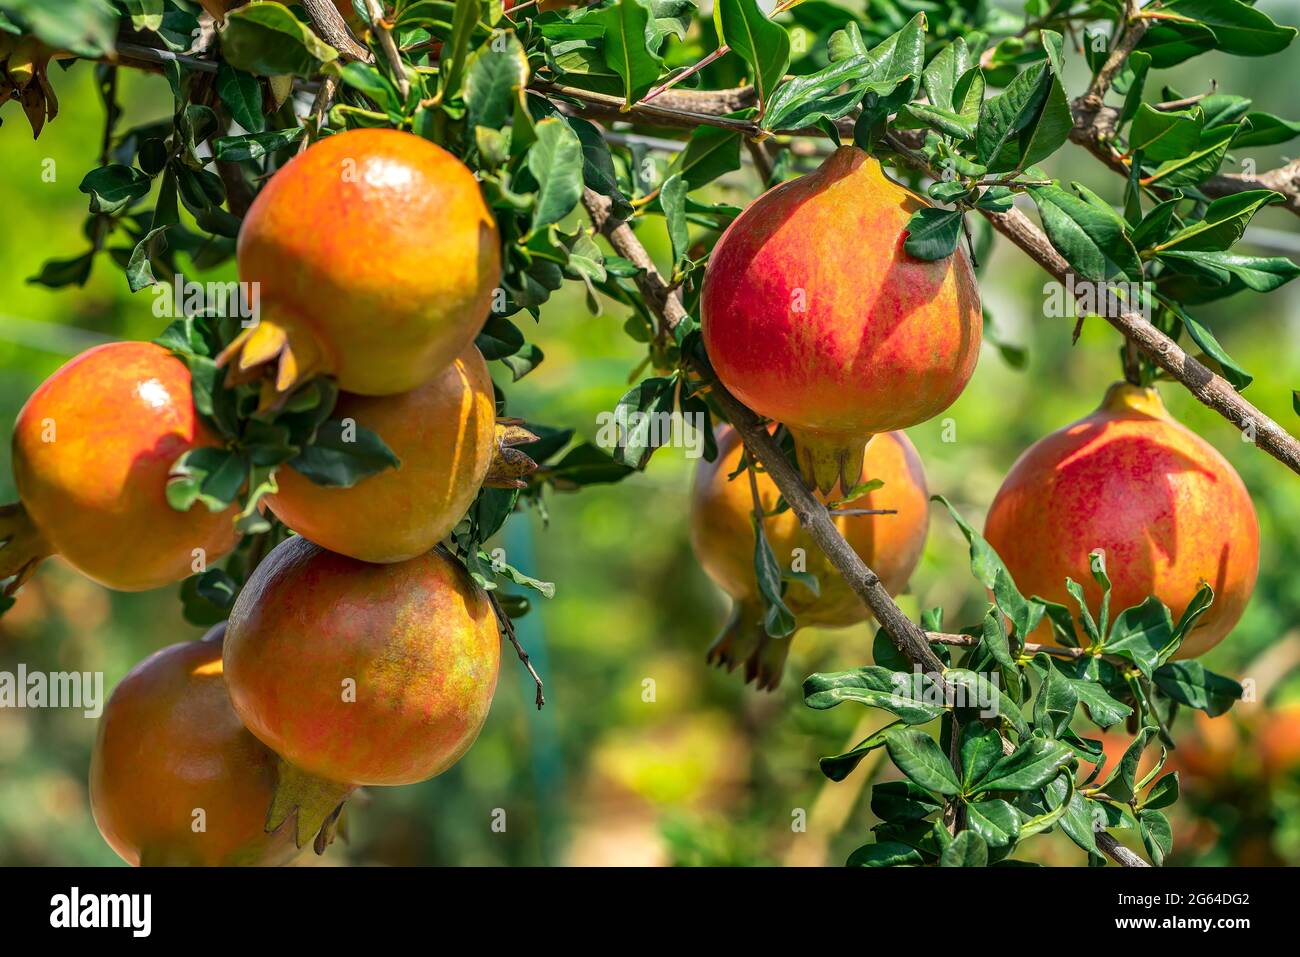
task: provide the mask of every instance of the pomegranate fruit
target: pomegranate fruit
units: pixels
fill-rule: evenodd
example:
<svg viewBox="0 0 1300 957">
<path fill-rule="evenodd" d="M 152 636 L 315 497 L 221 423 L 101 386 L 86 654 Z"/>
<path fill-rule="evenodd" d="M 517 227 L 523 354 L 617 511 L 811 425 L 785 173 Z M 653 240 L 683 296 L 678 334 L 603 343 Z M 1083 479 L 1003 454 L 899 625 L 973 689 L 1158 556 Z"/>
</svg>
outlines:
<svg viewBox="0 0 1300 957">
<path fill-rule="evenodd" d="M 415 389 L 442 371 L 474 340 L 486 317 L 500 279 L 499 235 L 474 175 L 454 156 L 420 136 L 387 129 L 356 129 L 321 140 L 284 166 L 259 193 L 242 224 L 236 248 L 241 281 L 259 284 L 258 319 L 221 354 L 218 363 L 231 365 L 235 381 L 257 376 L 264 366 L 274 365 L 274 389 L 283 394 L 314 373 L 335 376 L 341 390 L 364 395 L 391 395 Z"/>
<path fill-rule="evenodd" d="M 709 661 L 731 670 L 743 662 L 746 681 L 755 681 L 760 689 L 772 689 L 778 686 L 791 640 L 770 637 L 765 631 L 763 602 L 755 575 L 752 489 L 747 473 L 728 480 L 740 462 L 744 447 L 737 432 L 726 426 L 717 432 L 719 454 L 713 462 L 702 461 L 696 471 L 692 496 L 691 533 L 695 554 L 707 573 L 734 600 L 731 618 L 709 652 Z M 879 576 L 891 595 L 903 589 L 921 557 L 928 528 L 928 494 L 921 462 L 912 444 L 903 433 L 883 433 L 872 438 L 865 448 L 865 475 L 883 481 L 884 485 L 840 506 L 847 509 L 897 509 L 897 514 L 836 516 L 835 524 L 852 547 Z M 844 627 L 867 619 L 867 609 L 802 528 L 791 509 L 764 518 L 764 533 L 780 565 L 790 568 L 797 548 L 802 550 L 807 570 L 818 578 L 818 596 L 800 581 L 790 581 L 784 597 L 799 626 Z M 781 494 L 767 473 L 756 473 L 760 501 L 765 514 L 774 509 Z"/>
<path fill-rule="evenodd" d="M 471 345 L 449 366 L 424 385 L 398 396 L 371 397 L 342 394 L 335 408 L 334 417 L 351 420 L 379 434 L 401 461 L 399 466 L 370 477 L 350 488 L 321 486 L 287 467 L 277 473 L 278 492 L 267 500 L 272 512 L 293 530 L 329 550 L 368 562 L 398 562 L 430 550 L 453 529 L 475 498 L 491 463 L 494 446 L 495 407 L 492 381 L 482 355 Z"/>
<path fill-rule="evenodd" d="M 189 369 L 165 349 L 149 342 L 119 342 L 92 348 L 66 363 L 34 392 L 18 414 L 13 437 L 13 472 L 21 503 L 0 511 L 0 579 L 16 576 L 10 591 L 27 578 L 40 560 L 57 552 L 86 576 L 118 590 L 145 590 L 183 579 L 196 571 L 196 560 L 212 563 L 236 545 L 235 507 L 215 514 L 200 506 L 181 513 L 169 505 L 165 491 L 173 464 L 185 451 L 218 443 L 194 410 Z"/>
<path fill-rule="evenodd" d="M 916 260 L 903 250 L 909 216 L 927 204 L 923 199 L 886 177 L 877 161 L 856 147 L 841 147 L 814 172 L 773 188 L 754 201 L 725 231 L 711 254 L 701 293 L 703 336 L 709 358 L 721 382 L 753 410 L 790 428 L 806 480 L 826 494 L 837 481 L 846 488 L 858 483 L 864 448 L 871 435 L 911 427 L 945 410 L 962 392 L 976 365 L 982 328 L 979 291 L 965 250 L 937 262 Z"/>
<path fill-rule="evenodd" d="M 302 772 L 345 785 L 399 785 L 422 781 L 446 770 L 470 748 L 487 716 L 497 681 L 499 662 L 498 626 L 489 599 L 456 561 L 442 551 L 430 551 L 403 563 L 374 565 L 329 552 L 299 536 L 279 544 L 256 569 L 231 610 L 225 647 L 226 678 L 235 709 L 252 734 Z"/>
<path fill-rule="evenodd" d="M 118 855 L 132 865 L 271 865 L 288 863 L 298 853 L 289 827 L 266 833 L 265 826 L 277 779 L 277 757 L 242 726 L 229 700 L 222 674 L 222 636 L 226 626 L 220 624 L 201 640 L 169 646 L 139 663 L 114 690 L 101 717 L 91 762 L 90 793 L 93 816 L 101 834 Z"/>
<path fill-rule="evenodd" d="M 1101 548 L 1112 585 L 1110 606 L 1116 613 L 1156 595 L 1178 620 L 1204 580 L 1214 589 L 1214 601 L 1185 639 L 1176 657 L 1195 657 L 1220 642 L 1237 623 L 1252 593 L 1258 568 L 1259 529 L 1251 498 L 1235 470 L 1210 444 L 1169 416 L 1155 390 L 1119 383 L 1111 386 L 1098 410 L 1033 444 L 1015 463 L 993 501 L 985 524 L 985 537 L 1002 558 L 1021 592 L 1074 607 L 1064 584 L 1068 576 L 1083 586 L 1087 604 L 1096 615 L 1102 592 L 1090 573 L 1089 552 Z M 1053 640 L 1045 623 L 1039 630 L 1039 641 Z"/>
</svg>

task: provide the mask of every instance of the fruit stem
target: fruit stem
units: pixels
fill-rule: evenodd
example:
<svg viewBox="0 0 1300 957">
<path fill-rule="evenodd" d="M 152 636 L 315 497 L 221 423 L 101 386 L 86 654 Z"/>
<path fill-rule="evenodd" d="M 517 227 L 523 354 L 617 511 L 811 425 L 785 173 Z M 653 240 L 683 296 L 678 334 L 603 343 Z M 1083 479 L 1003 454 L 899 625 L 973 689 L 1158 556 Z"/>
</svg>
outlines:
<svg viewBox="0 0 1300 957">
<path fill-rule="evenodd" d="M 38 529 L 21 503 L 0 506 L 0 583 L 7 579 L 13 579 L 0 589 L 0 595 L 8 597 L 14 594 L 29 578 L 41 561 L 54 554 L 55 550 Z"/>
<path fill-rule="evenodd" d="M 800 470 L 808 486 L 828 496 L 838 483 L 842 490 L 853 489 L 858 483 L 862 474 L 866 445 L 870 437 L 862 438 L 853 436 L 799 431 L 791 428 Z"/>
</svg>

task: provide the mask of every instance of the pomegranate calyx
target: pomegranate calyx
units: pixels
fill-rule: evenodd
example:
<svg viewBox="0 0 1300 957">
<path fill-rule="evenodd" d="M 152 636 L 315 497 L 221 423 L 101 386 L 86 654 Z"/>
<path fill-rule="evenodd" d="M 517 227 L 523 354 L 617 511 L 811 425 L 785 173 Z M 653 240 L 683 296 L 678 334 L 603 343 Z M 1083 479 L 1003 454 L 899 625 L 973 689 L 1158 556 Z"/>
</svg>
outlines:
<svg viewBox="0 0 1300 957">
<path fill-rule="evenodd" d="M 0 588 L 0 596 L 11 597 L 27 580 L 42 561 L 53 554 L 55 550 L 46 540 L 21 503 L 0 506 L 0 582 L 11 579 L 7 584 Z"/>
<path fill-rule="evenodd" d="M 834 435 L 800 430 L 790 428 L 796 450 L 799 466 L 805 480 L 811 487 L 828 496 L 837 485 L 842 489 L 852 489 L 860 483 L 866 446 L 871 436 Z"/>
<path fill-rule="evenodd" d="M 267 833 L 274 833 L 292 819 L 295 844 L 299 849 L 311 841 L 316 854 L 321 854 L 333 838 L 341 808 L 354 789 L 353 785 L 337 783 L 308 773 L 281 758 L 278 763 L 278 779 L 272 803 L 269 810 L 265 829 Z"/>
<path fill-rule="evenodd" d="M 218 368 L 227 368 L 226 385 L 230 388 L 266 377 L 273 385 L 271 393 L 264 389 L 259 405 L 259 412 L 283 402 L 295 388 L 317 374 L 328 372 L 324 353 L 315 337 L 299 323 L 279 322 L 264 317 L 242 332 L 218 354 L 215 361 Z"/>
</svg>

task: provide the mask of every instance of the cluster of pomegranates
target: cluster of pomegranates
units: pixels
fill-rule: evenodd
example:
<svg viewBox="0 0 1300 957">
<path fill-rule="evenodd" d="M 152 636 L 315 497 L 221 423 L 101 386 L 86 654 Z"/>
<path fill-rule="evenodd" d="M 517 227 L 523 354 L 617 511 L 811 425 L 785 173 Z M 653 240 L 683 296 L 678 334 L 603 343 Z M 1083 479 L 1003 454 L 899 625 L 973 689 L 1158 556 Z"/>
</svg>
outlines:
<svg viewBox="0 0 1300 957">
<path fill-rule="evenodd" d="M 835 523 L 892 594 L 904 587 L 923 549 L 927 526 L 925 478 L 915 451 L 900 431 L 936 417 L 956 399 L 973 373 L 981 338 L 981 308 L 975 276 L 964 249 L 938 262 L 913 259 L 904 249 L 907 221 L 926 201 L 885 176 L 878 163 L 856 147 L 841 147 L 810 175 L 774 187 L 754 202 L 726 229 L 710 257 L 701 292 L 703 339 L 720 383 L 757 412 L 789 429 L 806 482 L 844 514 Z M 1201 654 L 1226 636 L 1239 619 L 1254 587 L 1258 563 L 1258 525 L 1250 497 L 1232 466 L 1208 443 L 1170 417 L 1154 390 L 1119 382 L 1094 413 L 1037 442 L 1015 464 L 989 510 L 985 533 L 1024 594 L 1071 606 L 1066 578 L 1082 583 L 1090 610 L 1097 614 L 1102 594 L 1090 571 L 1090 552 L 1104 550 L 1112 583 L 1111 607 L 1120 611 L 1155 595 L 1180 617 L 1204 581 L 1214 589 L 1214 601 L 1178 651 L 1181 658 Z M 787 585 L 786 603 L 801 625 L 844 626 L 864 619 L 868 612 L 820 557 L 789 511 L 773 513 L 779 495 L 767 475 L 758 473 L 755 491 L 737 470 L 741 445 L 730 432 L 721 436 L 719 460 L 699 466 L 694 489 L 693 542 L 701 565 L 735 601 L 731 619 L 709 657 L 769 689 L 778 683 L 789 640 L 768 636 L 754 565 L 755 533 L 749 517 L 758 509 L 770 547 L 785 567 L 802 555 L 821 584 L 817 595 L 795 576 Z M 840 501 L 866 478 L 884 484 L 851 502 Z M 1051 642 L 1047 625 L 1033 639 Z"/>
<path fill-rule="evenodd" d="M 141 662 L 116 689 L 101 720 L 91 774 L 92 806 L 102 834 L 130 863 L 251 864 L 284 862 L 331 821 L 355 786 L 410 784 L 438 774 L 460 758 L 478 735 L 492 702 L 499 666 L 499 629 L 492 603 L 459 562 L 439 546 L 469 507 L 489 473 L 496 429 L 494 389 L 483 358 L 473 344 L 501 278 L 497 229 L 474 175 L 452 155 L 420 137 L 391 130 L 363 130 L 328 136 L 283 167 L 261 191 L 244 221 L 237 246 L 240 279 L 259 283 L 263 314 L 220 357 L 231 383 L 260 378 L 267 394 L 287 396 L 312 375 L 330 375 L 342 390 L 334 413 L 378 433 L 401 461 L 398 467 L 349 487 L 321 487 L 284 466 L 266 506 L 297 535 L 280 543 L 252 573 L 226 622 L 202 641 L 174 645 Z M 235 508 L 174 510 L 167 498 L 168 475 L 183 452 L 219 443 L 195 408 L 187 365 L 158 344 L 126 342 L 97 347 L 71 360 L 35 391 L 20 413 L 14 431 L 14 475 L 22 502 L 0 512 L 0 578 L 13 592 L 46 556 L 57 554 L 96 582 L 121 590 L 149 589 L 180 580 L 228 554 L 236 545 Z"/>
</svg>

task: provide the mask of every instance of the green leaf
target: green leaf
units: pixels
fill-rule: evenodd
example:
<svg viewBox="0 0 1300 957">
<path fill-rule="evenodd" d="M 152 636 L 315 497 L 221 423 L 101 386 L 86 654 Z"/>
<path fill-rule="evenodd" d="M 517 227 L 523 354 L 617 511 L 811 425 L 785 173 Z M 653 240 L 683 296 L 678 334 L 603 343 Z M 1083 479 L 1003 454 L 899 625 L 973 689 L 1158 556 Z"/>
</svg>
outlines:
<svg viewBox="0 0 1300 957">
<path fill-rule="evenodd" d="M 960 747 L 963 792 L 969 792 L 975 784 L 983 778 L 998 760 L 1003 757 L 1002 740 L 996 729 L 988 727 L 977 721 L 971 721 L 963 728 Z"/>
<path fill-rule="evenodd" d="M 93 213 L 113 214 L 127 208 L 150 192 L 152 185 L 152 178 L 134 167 L 117 164 L 112 164 L 89 171 L 83 178 L 78 190 L 90 196 L 89 210 Z"/>
<path fill-rule="evenodd" d="M 966 808 L 968 827 L 983 840 L 989 848 L 998 848 L 1007 847 L 1016 843 L 1020 836 L 1021 821 L 1019 813 L 1008 803 L 1001 799 L 991 799 L 968 804 Z"/>
<path fill-rule="evenodd" d="M 1275 145 L 1287 142 L 1300 135 L 1300 122 L 1286 120 L 1265 112 L 1250 112 L 1245 116 L 1246 122 L 1234 138 L 1231 145 L 1235 148 Z"/>
<path fill-rule="evenodd" d="M 633 209 L 620 189 L 609 146 L 600 131 L 593 123 L 581 118 L 569 117 L 567 121 L 581 143 L 583 154 L 583 181 L 586 186 L 611 200 L 611 213 L 617 221 L 625 220 L 632 215 Z M 739 168 L 739 154 L 737 149 L 736 163 Z"/>
<path fill-rule="evenodd" d="M 1146 77 L 1152 62 L 1150 54 L 1140 50 L 1134 50 L 1129 56 L 1125 67 L 1131 76 L 1118 123 L 1121 128 L 1134 117 L 1142 103 L 1142 96 Z"/>
<path fill-rule="evenodd" d="M 959 80 L 972 66 L 969 50 L 962 36 L 958 36 L 933 57 L 922 73 L 922 83 L 931 105 L 947 110 L 954 110 L 953 94 Z"/>
<path fill-rule="evenodd" d="M 1143 181 L 1148 184 L 1165 188 L 1174 188 L 1198 185 L 1217 173 L 1229 146 L 1239 129 L 1235 124 L 1204 130 L 1195 149 L 1184 155 L 1164 161 Z"/>
<path fill-rule="evenodd" d="M 614 447 L 613 457 L 617 463 L 641 470 L 657 447 L 655 440 L 663 437 L 655 435 L 656 412 L 673 409 L 674 377 L 648 377 L 635 385 L 622 396 L 614 412 L 614 421 L 618 427 L 617 443 Z"/>
<path fill-rule="evenodd" d="M 1166 817 L 1159 810 L 1145 809 L 1138 813 L 1139 833 L 1149 856 L 1155 866 L 1162 866 L 1166 857 L 1172 849 L 1173 839 L 1172 830 Z"/>
<path fill-rule="evenodd" d="M 1072 774 L 1067 770 L 1054 781 L 1049 783 L 1047 791 L 1050 793 L 1053 787 L 1064 781 L 1064 800 L 1059 796 L 1055 807 L 1041 814 L 1022 822 L 1020 828 L 1019 839 L 1022 840 L 1055 826 L 1065 815 L 1074 796 L 1074 784 Z"/>
<path fill-rule="evenodd" d="M 1088 852 L 1090 856 L 1097 856 L 1094 820 L 1087 801 L 1073 787 L 1069 780 L 1069 774 L 1064 774 L 1047 784 L 1045 794 L 1049 808 L 1055 810 L 1064 809 L 1058 820 L 1060 827 L 1074 843 Z"/>
<path fill-rule="evenodd" d="M 283 149 L 298 141 L 305 134 L 305 127 L 292 127 L 285 129 L 268 131 L 240 136 L 230 136 L 218 138 L 213 142 L 215 158 L 222 161 L 233 162 L 240 162 L 259 159 Z"/>
<path fill-rule="evenodd" d="M 1174 804 L 1178 799 L 1180 791 L 1180 785 L 1178 772 L 1173 772 L 1162 777 L 1154 784 L 1143 802 L 1143 807 L 1151 809 L 1160 809 Z"/>
<path fill-rule="evenodd" d="M 379 435 L 350 419 L 330 419 L 321 425 L 312 444 L 304 448 L 289 463 L 290 467 L 318 485 L 349 488 L 365 478 L 391 468 L 400 467 L 400 461 Z"/>
<path fill-rule="evenodd" d="M 759 516 L 751 516 L 755 536 L 754 567 L 757 584 L 766 609 L 763 624 L 768 635 L 775 638 L 787 638 L 795 631 L 796 625 L 795 617 L 782 598 L 782 570 L 769 543 Z"/>
<path fill-rule="evenodd" d="M 338 59 L 338 52 L 319 39 L 309 27 L 300 21 L 282 4 L 275 2 L 261 2 L 234 9 L 227 14 L 225 25 L 221 32 L 221 51 L 223 57 L 232 67 L 262 76 L 289 75 L 311 78 L 319 74 L 322 65 Z"/>
<path fill-rule="evenodd" d="M 838 782 L 844 780 L 870 752 L 884 745 L 887 734 L 904 722 L 896 721 L 887 725 L 861 741 L 848 751 L 838 755 L 819 758 L 819 768 L 828 779 Z"/>
<path fill-rule="evenodd" d="M 234 450 L 211 446 L 205 446 L 190 451 L 182 455 L 173 466 L 165 491 L 168 503 L 175 511 L 186 512 L 196 503 L 201 503 L 211 512 L 223 511 L 236 501 L 247 476 L 247 462 Z"/>
<path fill-rule="evenodd" d="M 1001 689 L 984 676 L 968 669 L 951 668 L 944 672 L 944 680 L 962 693 L 966 707 L 978 707 L 982 713 L 999 717 L 1010 723 L 1017 733 L 1023 736 L 1029 734 L 1029 727 L 1016 703 Z"/>
<path fill-rule="evenodd" d="M 1107 796 L 1116 801 L 1126 803 L 1135 797 L 1136 774 L 1142 754 L 1151 738 L 1158 732 L 1154 727 L 1146 726 L 1140 728 L 1135 739 L 1127 748 L 1117 765 L 1108 775 L 1102 786 Z"/>
<path fill-rule="evenodd" d="M 849 701 L 887 710 L 909 724 L 925 723 L 946 712 L 943 703 L 928 701 L 917 694 L 913 676 L 905 673 L 897 673 L 880 666 L 865 666 L 852 671 L 813 674 L 804 681 L 802 689 L 806 705 L 821 711 Z"/>
<path fill-rule="evenodd" d="M 233 68 L 226 60 L 221 60 L 218 65 L 216 85 L 217 93 L 233 119 L 249 133 L 260 132 L 264 127 L 265 121 L 262 111 L 261 87 L 257 79 L 249 73 Z"/>
<path fill-rule="evenodd" d="M 1242 696 L 1244 690 L 1238 682 L 1210 671 L 1197 661 L 1170 661 L 1156 670 L 1153 676 L 1154 683 L 1165 694 L 1182 704 L 1206 712 L 1211 718 L 1226 713 Z"/>
<path fill-rule="evenodd" d="M 1185 23 L 1167 20 L 1158 22 L 1139 41 L 1137 49 L 1144 52 L 1151 57 L 1151 69 L 1166 69 L 1214 48 L 1216 41 L 1215 35 L 1208 27 L 1192 22 Z"/>
<path fill-rule="evenodd" d="M 1245 191 L 1213 200 L 1205 209 L 1202 219 L 1190 224 L 1153 248 L 1159 253 L 1171 250 L 1187 252 L 1216 252 L 1226 250 L 1240 239 L 1253 216 L 1264 207 L 1281 201 L 1285 198 L 1271 190 L 1261 189 Z"/>
<path fill-rule="evenodd" d="M 520 90 L 527 84 L 529 73 L 528 59 L 521 44 L 513 32 L 506 32 L 487 44 L 469 64 L 465 77 L 463 94 L 468 108 L 470 126 L 482 126 L 494 129 L 502 128 L 513 114 Z"/>
<path fill-rule="evenodd" d="M 923 864 L 923 858 L 917 850 L 900 842 L 885 841 L 862 846 L 852 852 L 846 863 L 846 867 L 887 867 L 917 865 Z"/>
<path fill-rule="evenodd" d="M 1182 157 L 1197 147 L 1204 124 L 1204 113 L 1199 109 L 1180 111 L 1159 111 L 1144 102 L 1138 109 L 1132 121 L 1128 136 L 1128 144 L 1131 151 L 1141 150 L 1145 159 L 1157 162 Z"/>
<path fill-rule="evenodd" d="M 1031 737 L 1010 754 L 1000 758 L 977 784 L 973 793 L 1003 790 L 1028 791 L 1040 788 L 1056 777 L 1062 767 L 1073 758 L 1073 753 L 1069 747 L 1058 741 L 1045 738 Z"/>
<path fill-rule="evenodd" d="M 998 172 L 1013 170 L 1027 163 L 1023 158 L 1027 144 L 1020 135 L 1028 130 L 1030 139 L 1054 85 L 1058 82 L 1046 62 L 1030 67 L 1016 76 L 1001 93 L 984 101 L 980 109 L 976 139 L 977 160 L 991 171 Z"/>
<path fill-rule="evenodd" d="M 790 38 L 785 28 L 772 22 L 754 0 L 715 0 L 714 20 L 720 44 L 725 43 L 751 67 L 751 81 L 757 95 L 761 115 L 773 91 L 783 78 L 790 62 Z"/>
<path fill-rule="evenodd" d="M 923 731 L 911 729 L 893 731 L 886 737 L 886 744 L 891 760 L 917 785 L 929 791 L 953 797 L 961 792 L 961 786 L 949 762 L 933 739 Z"/>
<path fill-rule="evenodd" d="M 1083 194 L 1082 198 L 1055 185 L 1030 187 L 1028 191 L 1038 207 L 1044 228 L 1053 245 L 1065 258 L 1080 278 L 1096 282 L 1127 281 L 1141 281 L 1143 275 L 1141 262 L 1133 245 L 1126 234 L 1124 221 L 1108 207 L 1104 209 L 1087 200 L 1088 190 L 1074 183 L 1076 190 Z"/>
<path fill-rule="evenodd" d="M 988 863 L 988 847 L 983 839 L 974 830 L 967 830 L 959 833 L 941 855 L 939 863 L 944 867 L 986 867 Z"/>
<path fill-rule="evenodd" d="M 660 204 L 665 217 L 672 251 L 675 273 L 688 258 L 689 237 L 686 208 L 686 198 L 687 186 L 680 173 L 674 173 L 663 182 L 660 191 Z"/>
<path fill-rule="evenodd" d="M 942 800 L 928 791 L 903 778 L 874 785 L 871 791 L 870 809 L 872 813 L 886 823 L 904 824 L 919 822 L 942 807 Z"/>
<path fill-rule="evenodd" d="M 1104 652 L 1122 657 L 1131 662 L 1145 675 L 1150 676 L 1159 665 L 1162 653 L 1173 641 L 1173 623 L 1168 609 L 1155 596 L 1151 596 L 1138 606 L 1126 609 L 1117 616 L 1108 636 L 1102 644 Z"/>
<path fill-rule="evenodd" d="M 671 167 L 674 171 L 680 173 L 687 186 L 688 192 L 693 191 L 729 172 L 740 169 L 741 135 L 738 131 L 700 125 L 693 131 L 683 150 L 677 154 Z"/>
<path fill-rule="evenodd" d="M 914 258 L 927 261 L 942 259 L 952 255 L 956 250 L 961 234 L 962 210 L 925 206 L 912 214 L 906 226 L 907 236 L 904 242 L 904 250 Z"/>
<path fill-rule="evenodd" d="M 1187 313 L 1173 305 L 1168 299 L 1162 298 L 1163 302 L 1176 314 L 1191 337 L 1204 352 L 1219 364 L 1223 377 L 1238 390 L 1244 389 L 1253 380 L 1253 376 L 1249 373 L 1227 354 L 1211 331 Z"/>
<path fill-rule="evenodd" d="M 560 221 L 572 212 L 581 198 L 583 186 L 583 147 L 577 136 L 567 122 L 558 118 L 546 118 L 536 124 L 537 141 L 527 153 L 527 167 L 539 185 L 532 225 L 532 231 Z"/>
<path fill-rule="evenodd" d="M 629 108 L 654 86 L 660 74 L 662 59 L 651 51 L 648 44 L 650 10 L 641 0 L 618 0 L 615 4 L 587 17 L 585 21 L 603 25 L 603 54 L 605 65 L 623 80 L 625 103 Z"/>
<path fill-rule="evenodd" d="M 191 576 L 182 582 L 180 592 L 183 616 L 190 623 L 207 627 L 226 620 L 240 589 L 239 584 L 223 569 L 211 568 L 199 574 Z"/>
<path fill-rule="evenodd" d="M 1213 30 L 1216 48 L 1227 53 L 1243 56 L 1264 56 L 1279 52 L 1287 47 L 1296 35 L 1296 29 L 1288 26 L 1280 26 L 1264 13 L 1239 0 L 1169 0 L 1161 7 L 1164 12 L 1182 16 Z"/>
</svg>

